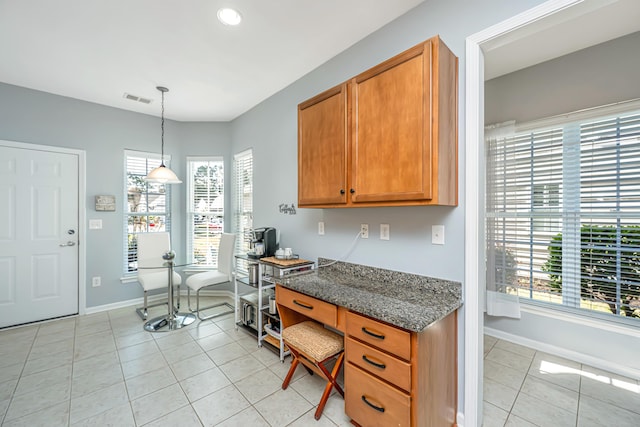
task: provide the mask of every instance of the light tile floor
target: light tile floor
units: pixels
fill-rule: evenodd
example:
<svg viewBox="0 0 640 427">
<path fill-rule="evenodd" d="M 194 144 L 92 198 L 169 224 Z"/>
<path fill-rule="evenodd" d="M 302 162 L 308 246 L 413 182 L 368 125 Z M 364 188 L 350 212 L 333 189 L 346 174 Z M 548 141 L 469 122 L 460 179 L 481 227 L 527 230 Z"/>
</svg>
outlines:
<svg viewBox="0 0 640 427">
<path fill-rule="evenodd" d="M 602 371 L 595 368 L 485 335 L 484 340 L 485 355 L 484 360 L 484 427 L 508 426 L 512 427 L 545 426 L 554 427 L 628 427 L 640 425 L 640 384 L 637 380 Z"/>
<path fill-rule="evenodd" d="M 290 356 L 282 363 L 274 352 L 266 348 L 258 348 L 256 340 L 243 331 L 236 331 L 232 315 L 195 323 L 183 329 L 166 333 L 151 333 L 143 331 L 142 322 L 131 307 L 96 314 L 63 319 L 0 331 L 0 426 L 118 426 L 240 426 L 244 427 L 275 426 L 349 426 L 349 421 L 344 412 L 344 401 L 336 392 L 331 396 L 320 420 L 316 422 L 313 416 L 325 384 L 317 375 L 309 376 L 303 368 L 298 369 L 288 389 L 283 392 L 281 385 L 290 365 Z M 157 307 L 152 310 L 151 317 L 163 314 L 167 308 Z"/>
<path fill-rule="evenodd" d="M 309 376 L 303 368 L 298 370 L 288 390 L 281 390 L 281 383 L 289 367 L 290 357 L 282 364 L 276 354 L 265 348 L 258 349 L 255 340 L 243 331 L 236 331 L 232 315 L 193 324 L 184 329 L 167 333 L 149 333 L 142 330 L 142 323 L 131 307 L 90 315 L 64 319 L 0 331 L 0 426 L 172 426 L 253 426 L 330 427 L 351 425 L 344 413 L 344 401 L 335 393 L 331 396 L 320 420 L 316 422 L 312 416 L 325 384 L 318 376 Z M 490 337 L 485 335 L 484 426 L 622 427 L 640 425 L 640 384 L 636 381 Z M 154 308 L 150 316 L 163 314 L 164 308 Z"/>
</svg>

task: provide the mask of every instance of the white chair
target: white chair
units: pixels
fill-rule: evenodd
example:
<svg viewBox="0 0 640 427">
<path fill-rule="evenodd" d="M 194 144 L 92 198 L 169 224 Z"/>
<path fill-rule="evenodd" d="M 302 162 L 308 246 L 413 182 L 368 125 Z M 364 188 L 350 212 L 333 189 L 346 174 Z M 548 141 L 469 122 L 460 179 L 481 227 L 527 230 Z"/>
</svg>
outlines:
<svg viewBox="0 0 640 427">
<path fill-rule="evenodd" d="M 137 234 L 137 279 L 144 291 L 144 306 L 140 308 L 136 308 L 136 312 L 145 321 L 148 316 L 148 308 L 165 304 L 165 302 L 154 304 L 149 306 L 147 300 L 148 291 L 158 289 L 168 290 L 168 272 L 167 268 L 148 268 L 151 267 L 162 267 L 165 262 L 162 255 L 171 250 L 169 233 L 163 232 L 151 232 Z M 182 279 L 180 275 L 174 271 L 173 276 L 173 284 L 178 287 L 178 309 L 179 303 L 180 286 Z"/>
<path fill-rule="evenodd" d="M 189 310 L 197 315 L 200 320 L 205 320 L 234 312 L 235 308 L 231 304 L 224 302 L 205 307 L 200 308 L 200 291 L 205 288 L 230 282 L 232 279 L 234 263 L 233 258 L 236 236 L 229 233 L 223 233 L 220 242 L 218 250 L 218 266 L 216 270 L 209 271 L 195 274 L 187 278 L 186 282 L 188 303 Z M 225 311 L 204 317 L 199 312 L 219 306 L 225 306 L 229 308 L 229 311 Z M 191 309 L 190 291 L 196 291 L 196 310 Z"/>
</svg>

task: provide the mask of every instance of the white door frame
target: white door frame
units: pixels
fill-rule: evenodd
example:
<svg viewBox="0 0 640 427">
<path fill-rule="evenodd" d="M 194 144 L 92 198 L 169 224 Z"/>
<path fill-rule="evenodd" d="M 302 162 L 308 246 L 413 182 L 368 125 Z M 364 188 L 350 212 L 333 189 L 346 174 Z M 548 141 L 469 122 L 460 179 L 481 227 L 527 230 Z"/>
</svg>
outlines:
<svg viewBox="0 0 640 427">
<path fill-rule="evenodd" d="M 479 426 L 482 419 L 483 354 L 484 304 L 485 263 L 484 258 L 484 202 L 481 198 L 484 194 L 484 180 L 480 175 L 484 169 L 481 163 L 485 160 L 482 151 L 484 136 L 484 65 L 483 44 L 493 39 L 584 1 L 585 0 L 551 0 L 470 36 L 466 40 L 466 59 L 465 136 L 466 173 L 465 178 L 465 282 L 463 294 L 464 304 L 464 355 L 464 406 L 462 420 L 458 420 L 458 425 Z"/>
<path fill-rule="evenodd" d="M 0 145 L 22 149 L 43 151 L 66 154 L 78 155 L 78 240 L 79 244 L 78 251 L 78 312 L 80 316 L 86 314 L 86 212 L 86 152 L 82 150 L 52 146 L 35 144 L 4 140 L 0 140 Z"/>
</svg>

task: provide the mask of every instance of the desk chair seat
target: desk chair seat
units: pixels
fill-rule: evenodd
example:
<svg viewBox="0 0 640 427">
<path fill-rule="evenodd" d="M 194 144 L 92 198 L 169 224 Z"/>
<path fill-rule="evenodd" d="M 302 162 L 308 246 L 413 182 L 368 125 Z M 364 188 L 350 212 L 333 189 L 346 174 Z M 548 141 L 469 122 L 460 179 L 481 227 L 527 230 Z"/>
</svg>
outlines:
<svg viewBox="0 0 640 427">
<path fill-rule="evenodd" d="M 289 347 L 294 359 L 282 385 L 282 389 L 286 389 L 299 363 L 324 377 L 328 380 L 314 416 L 317 421 L 321 416 L 333 387 L 344 397 L 344 392 L 336 380 L 344 360 L 344 341 L 342 336 L 325 328 L 322 324 L 314 321 L 305 321 L 285 328 L 282 333 L 283 340 Z M 330 373 L 325 364 L 336 358 L 335 365 Z"/>
<path fill-rule="evenodd" d="M 195 274 L 187 278 L 186 282 L 188 303 L 189 310 L 197 315 L 200 320 L 205 320 L 234 312 L 235 308 L 230 304 L 225 302 L 212 305 L 205 307 L 200 307 L 200 292 L 202 289 L 229 282 L 232 280 L 233 264 L 233 255 L 236 235 L 228 233 L 223 233 L 221 237 L 218 249 L 218 269 Z M 202 316 L 201 313 L 205 310 L 221 306 L 225 306 L 229 310 L 207 316 Z M 192 290 L 196 293 L 196 309 L 191 309 L 191 299 L 190 294 Z"/>
<path fill-rule="evenodd" d="M 168 272 L 167 268 L 150 268 L 153 267 L 160 267 L 166 262 L 162 257 L 166 252 L 170 251 L 170 242 L 169 233 L 159 232 L 155 233 L 142 233 L 137 235 L 137 254 L 138 266 L 137 279 L 143 289 L 143 296 L 144 298 L 143 307 L 136 308 L 137 314 L 145 321 L 148 316 L 148 308 L 168 304 L 165 302 L 149 305 L 147 299 L 148 291 L 159 289 L 168 290 Z M 178 287 L 178 296 L 182 278 L 178 273 L 173 272 L 173 284 Z M 177 305 L 179 309 L 179 298 Z"/>
</svg>

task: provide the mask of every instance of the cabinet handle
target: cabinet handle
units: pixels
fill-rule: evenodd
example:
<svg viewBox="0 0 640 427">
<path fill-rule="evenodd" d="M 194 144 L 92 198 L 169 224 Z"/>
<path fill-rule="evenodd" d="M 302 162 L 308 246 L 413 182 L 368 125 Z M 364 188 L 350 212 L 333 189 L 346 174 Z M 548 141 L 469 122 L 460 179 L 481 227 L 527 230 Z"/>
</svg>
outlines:
<svg viewBox="0 0 640 427">
<path fill-rule="evenodd" d="M 341 189 L 340 192 L 341 195 L 344 195 L 345 194 L 345 190 L 343 189 Z"/>
<path fill-rule="evenodd" d="M 385 409 L 386 408 L 377 406 L 369 402 L 365 396 L 366 395 L 362 395 L 361 397 L 362 401 L 366 403 L 369 406 L 379 412 L 384 413 L 385 411 Z"/>
<path fill-rule="evenodd" d="M 295 304 L 303 308 L 311 310 L 314 308 L 312 305 L 308 305 L 300 302 L 294 299 L 293 302 Z"/>
<path fill-rule="evenodd" d="M 385 369 L 386 367 L 387 366 L 383 363 L 374 361 L 370 359 L 365 355 L 362 355 L 362 359 L 366 362 L 376 367 L 381 369 Z"/>
<path fill-rule="evenodd" d="M 350 190 L 351 195 L 352 194 L 356 193 L 355 192 L 355 191 L 352 187 Z"/>
<path fill-rule="evenodd" d="M 372 332 L 366 329 L 366 327 L 362 327 L 362 332 L 375 338 L 383 340 L 384 338 L 385 340 L 385 336 L 383 335 Z"/>
</svg>

